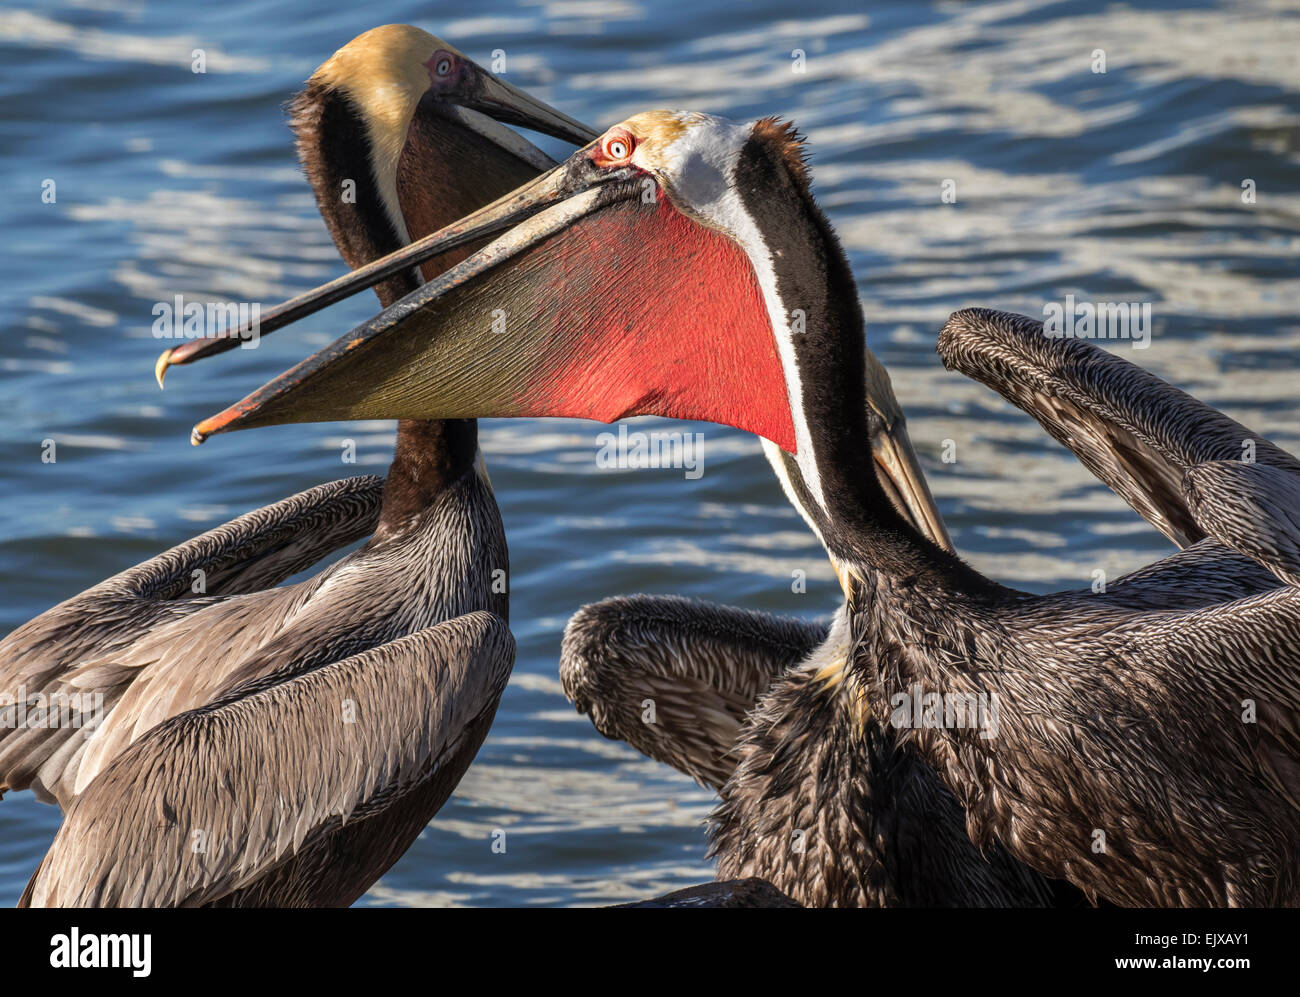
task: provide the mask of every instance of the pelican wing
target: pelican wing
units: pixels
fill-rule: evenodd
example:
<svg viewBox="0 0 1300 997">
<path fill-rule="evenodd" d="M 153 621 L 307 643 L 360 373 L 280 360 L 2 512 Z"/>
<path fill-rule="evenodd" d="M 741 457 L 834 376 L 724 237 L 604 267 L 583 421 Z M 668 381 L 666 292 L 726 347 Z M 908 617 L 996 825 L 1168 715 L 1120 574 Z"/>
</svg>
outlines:
<svg viewBox="0 0 1300 997">
<path fill-rule="evenodd" d="M 561 649 L 560 676 L 566 695 L 605 737 L 623 742 L 717 790 L 725 783 L 738 761 L 733 753 L 744 717 L 778 676 L 807 656 L 826 638 L 827 626 L 673 596 L 614 597 L 583 607 L 567 624 Z"/>
<path fill-rule="evenodd" d="M 330 482 L 246 514 L 108 579 L 18 627 L 0 643 L 0 690 L 8 695 L 0 704 L 0 792 L 32 787 L 45 799 L 56 797 L 66 809 L 72 780 L 63 778 L 63 769 L 82 753 L 86 731 L 63 723 L 51 725 L 42 710 L 85 713 L 84 704 L 97 703 L 94 710 L 101 722 L 143 670 L 135 650 L 152 633 L 228 598 L 267 589 L 372 531 L 381 506 L 383 479 L 371 476 Z M 23 717 L 19 717 L 18 699 L 23 699 Z"/>
<path fill-rule="evenodd" d="M 1300 811 L 1300 659 L 1300 590 L 1293 585 L 1285 585 L 1238 600 L 1164 618 L 1145 640 L 1144 655 L 1160 662 L 1172 673 L 1195 674 L 1198 682 L 1216 690 L 1225 722 L 1242 737 L 1243 757 L 1238 759 L 1243 777 L 1259 772 L 1292 807 Z M 1296 841 L 1288 842 L 1294 853 Z"/>
<path fill-rule="evenodd" d="M 1204 462 L 1235 460 L 1253 449 L 1257 463 L 1300 474 L 1300 461 L 1233 420 L 1136 365 L 1080 339 L 1055 338 L 1045 334 L 1043 323 L 1024 316 L 975 308 L 954 312 L 940 333 L 937 349 L 945 365 L 985 384 L 1036 419 L 1048 433 L 1073 452 L 1085 466 L 1149 522 L 1182 548 L 1206 538 L 1206 526 L 1192 509 L 1183 482 L 1187 470 Z"/>
<path fill-rule="evenodd" d="M 1239 461 L 1214 461 L 1195 465 L 1185 473 L 1185 487 L 1191 509 L 1199 526 L 1221 543 L 1253 559 L 1290 585 L 1300 585 L 1300 477 L 1282 468 Z"/>
<path fill-rule="evenodd" d="M 346 825 L 392 807 L 437 779 L 450 791 L 478 749 L 470 734 L 490 721 L 513 664 L 514 642 L 505 622 L 489 612 L 474 612 L 286 680 L 273 675 L 247 683 L 210 704 L 170 718 L 132 744 L 74 800 L 46 858 L 29 885 L 26 898 L 32 906 L 194 906 L 216 902 L 268 874 Z"/>
</svg>

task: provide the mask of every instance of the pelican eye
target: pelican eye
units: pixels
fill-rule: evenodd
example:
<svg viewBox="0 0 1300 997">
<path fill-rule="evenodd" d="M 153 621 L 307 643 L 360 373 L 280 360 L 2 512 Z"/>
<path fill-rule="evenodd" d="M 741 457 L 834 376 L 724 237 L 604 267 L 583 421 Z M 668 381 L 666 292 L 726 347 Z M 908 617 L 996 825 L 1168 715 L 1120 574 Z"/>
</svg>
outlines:
<svg viewBox="0 0 1300 997">
<path fill-rule="evenodd" d="M 635 141 L 632 136 L 624 132 L 618 132 L 606 137 L 601 143 L 601 157 L 608 162 L 613 163 L 627 160 L 633 152 Z"/>
<path fill-rule="evenodd" d="M 431 77 L 445 78 L 451 75 L 456 67 L 456 61 L 451 53 L 444 51 L 438 51 L 424 64 L 429 70 Z"/>
</svg>

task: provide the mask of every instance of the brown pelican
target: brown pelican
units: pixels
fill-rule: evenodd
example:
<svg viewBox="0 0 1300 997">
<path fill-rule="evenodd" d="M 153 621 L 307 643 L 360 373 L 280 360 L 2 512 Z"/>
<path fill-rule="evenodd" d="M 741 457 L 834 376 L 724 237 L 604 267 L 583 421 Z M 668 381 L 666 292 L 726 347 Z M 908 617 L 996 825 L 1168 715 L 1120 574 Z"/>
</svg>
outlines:
<svg viewBox="0 0 1300 997">
<path fill-rule="evenodd" d="M 843 662 L 816 654 L 828 637 L 827 625 L 672 596 L 639 595 L 607 599 L 580 609 L 565 628 L 559 671 L 566 694 L 606 737 L 624 741 L 721 793 L 722 805 L 714 815 L 711 854 L 718 859 L 718 879 L 759 875 L 806 906 L 1080 906 L 1083 894 L 1063 883 L 1050 883 L 994 845 L 983 855 L 966 834 L 965 812 L 930 767 L 899 744 L 894 732 L 863 711 L 860 684 Z M 904 420 L 883 366 L 866 350 L 868 392 L 882 421 L 902 436 Z M 946 532 L 936 536 L 912 515 L 919 530 L 949 548 Z M 928 522 L 943 523 L 930 500 Z M 922 476 L 914 492 L 930 499 Z M 654 705 L 653 723 L 646 722 L 647 705 Z"/>
<path fill-rule="evenodd" d="M 929 762 L 965 809 L 968 831 L 981 848 L 997 843 L 1045 876 L 1067 879 L 1090 896 L 1133 905 L 1300 903 L 1296 855 L 1300 834 L 1300 590 L 1288 585 L 1210 605 L 1168 588 L 1158 564 L 1127 587 L 1126 601 L 1072 592 L 1039 597 L 1000 586 L 920 535 L 895 508 L 871 471 L 870 436 L 878 419 L 863 398 L 863 318 L 847 260 L 809 191 L 799 142 L 789 129 L 771 120 L 741 124 L 694 113 L 651 112 L 626 120 L 547 175 L 450 227 L 420 253 L 502 232 L 491 244 L 228 410 L 198 424 L 193 437 L 258 425 L 335 418 L 555 415 L 604 419 L 651 414 L 712 420 L 758 433 L 779 447 L 789 489 L 832 557 L 847 603 L 818 653 L 858 681 L 866 715 L 889 719 L 901 742 Z M 1294 475 L 1289 466 L 1242 463 L 1240 440 L 1230 453 L 1214 445 L 1183 472 L 1184 501 L 1201 531 L 1285 578 L 1292 575 Z M 1129 432 L 1176 462 L 1167 415 L 1148 421 L 1137 404 Z M 475 322 L 494 307 L 513 314 L 511 336 L 494 336 Z M 978 702 L 1001 716 L 997 733 L 953 706 Z"/>
<path fill-rule="evenodd" d="M 64 808 L 66 819 L 22 900 L 33 905 L 347 905 L 356 899 L 402 854 L 452 791 L 484 738 L 514 660 L 506 591 L 507 545 L 471 420 L 403 421 L 386 483 L 370 477 L 326 485 L 241 517 L 100 584 L 17 629 L 0 646 L 0 687 L 25 689 L 27 696 L 101 692 L 108 712 L 93 734 L 41 725 L 0 731 L 0 790 L 30 788 Z M 392 251 L 516 186 L 550 164 L 544 155 L 496 120 L 522 124 L 581 144 L 591 136 L 582 126 L 488 75 L 451 46 L 416 28 L 392 25 L 363 33 L 320 67 L 291 106 L 299 153 L 327 225 L 346 262 L 354 267 Z M 367 544 L 306 581 L 280 589 L 271 586 L 373 530 Z M 376 288 L 385 305 L 420 285 L 409 266 Z M 442 271 L 453 258 L 424 262 L 425 276 Z M 131 826 L 146 814 L 147 833 Z M 201 341 L 183 352 L 202 355 Z"/>
<path fill-rule="evenodd" d="M 961 897 L 949 871 L 900 855 L 895 839 L 879 833 L 880 818 L 864 800 L 851 760 L 884 734 L 867 718 L 869 737 L 859 735 L 858 681 L 838 667 L 827 673 L 816 649 L 827 643 L 828 626 L 677 597 L 640 595 L 608 598 L 579 610 L 566 627 L 559 668 L 566 694 L 606 737 L 624 741 L 720 792 L 723 804 L 714 817 L 712 854 L 718 858 L 718 876 L 761 875 L 806 905 L 979 902 L 977 894 Z M 1254 433 L 1139 368 L 1088 344 L 1045 339 L 1039 322 L 974 308 L 953 316 L 940 343 L 945 363 L 984 381 L 1027 410 L 1147 519 L 1167 532 L 1185 548 L 1200 538 L 1183 497 L 1167 486 L 1209 438 L 1256 440 Z M 1204 540 L 1185 553 L 1113 582 L 1104 598 L 1135 606 L 1131 593 L 1156 609 L 1181 598 L 1184 607 L 1217 603 L 1278 587 L 1278 578 L 1251 560 L 1228 555 L 1216 541 Z M 1173 458 L 1143 443 L 1124 427 L 1168 410 Z M 1257 440 L 1259 460 L 1287 467 L 1295 461 L 1267 441 Z M 1082 896 L 1060 882 L 1052 884 L 1055 904 L 1077 904 Z M 919 828 L 923 815 L 899 808 L 898 819 Z M 872 851 L 875 864 L 848 865 L 844 859 Z M 798 480 L 797 467 L 785 468 L 769 444 L 774 467 Z M 654 724 L 644 720 L 647 701 L 655 705 Z"/>
</svg>

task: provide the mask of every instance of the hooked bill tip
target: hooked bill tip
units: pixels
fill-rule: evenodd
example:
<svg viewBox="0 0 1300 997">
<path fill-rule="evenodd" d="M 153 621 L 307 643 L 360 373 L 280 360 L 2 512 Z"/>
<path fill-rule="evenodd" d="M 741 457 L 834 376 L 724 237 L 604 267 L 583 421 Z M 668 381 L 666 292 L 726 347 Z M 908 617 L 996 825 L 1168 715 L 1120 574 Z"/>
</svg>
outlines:
<svg viewBox="0 0 1300 997">
<path fill-rule="evenodd" d="M 167 348 L 157 359 L 154 372 L 160 390 L 164 388 L 164 381 L 166 373 L 170 364 L 170 358 L 174 348 Z"/>
</svg>

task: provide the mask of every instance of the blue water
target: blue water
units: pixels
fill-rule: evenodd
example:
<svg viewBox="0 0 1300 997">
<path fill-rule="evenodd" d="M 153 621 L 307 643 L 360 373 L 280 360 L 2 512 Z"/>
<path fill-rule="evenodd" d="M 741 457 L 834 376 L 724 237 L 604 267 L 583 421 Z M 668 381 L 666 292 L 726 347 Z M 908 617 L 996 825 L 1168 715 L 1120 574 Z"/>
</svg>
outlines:
<svg viewBox="0 0 1300 997">
<path fill-rule="evenodd" d="M 172 374 L 165 394 L 153 382 L 152 304 L 180 294 L 197 299 L 277 301 L 342 272 L 295 161 L 280 107 L 317 65 L 355 34 L 385 21 L 419 23 L 484 63 L 504 48 L 509 79 L 597 128 L 654 106 L 692 108 L 741 119 L 777 113 L 794 119 L 810 138 L 816 192 L 849 251 L 868 321 L 869 343 L 890 369 L 915 442 L 959 549 L 988 574 L 1035 591 L 1087 584 L 1097 567 L 1113 576 L 1166 552 L 1167 544 L 1014 409 L 938 364 L 933 337 L 950 311 L 973 303 L 1029 312 L 1063 298 L 1151 302 L 1155 321 L 1150 349 L 1122 352 L 1288 447 L 1296 448 L 1300 280 L 1300 18 L 1294 5 L 1258 0 L 1214 4 L 717 2 L 713 0 L 544 0 L 324 5 L 297 0 L 219 4 L 41 0 L 0 9 L 0 227 L 0 633 L 113 573 L 233 516 L 325 480 L 387 467 L 392 424 L 297 426 L 234 434 L 191 449 L 188 429 L 373 312 L 373 297 L 357 298 L 249 350 Z M 378 905 L 570 905 L 618 902 L 710 878 L 702 826 L 712 794 L 596 733 L 562 698 L 555 667 L 566 618 L 588 600 L 631 591 L 677 592 L 810 617 L 831 612 L 839 592 L 820 548 L 784 500 L 752 437 L 705 425 L 704 475 L 691 481 L 679 470 L 606 471 L 595 467 L 597 424 L 553 421 L 485 424 L 482 443 L 510 537 L 516 668 L 489 738 L 452 801 L 362 903 Z M 0 802 L 0 903 L 14 903 L 53 835 L 60 815 L 22 793 Z M 357 442 L 357 465 L 341 463 L 341 440 Z M 795 569 L 808 572 L 807 594 L 790 592 Z M 207 73 L 190 72 L 193 49 L 205 50 Z M 506 854 L 490 849 L 494 829 L 507 831 Z M 45 439 L 57 441 L 57 463 L 40 460 Z M 1242 180 L 1254 180 L 1256 203 L 1242 203 Z M 940 200 L 944 180 L 956 181 L 956 203 Z M 42 203 L 42 181 L 55 181 L 56 203 Z M 955 463 L 939 460 L 945 439 L 956 445 Z M 1106 73 L 1092 72 L 1096 49 L 1105 51 Z"/>
</svg>

